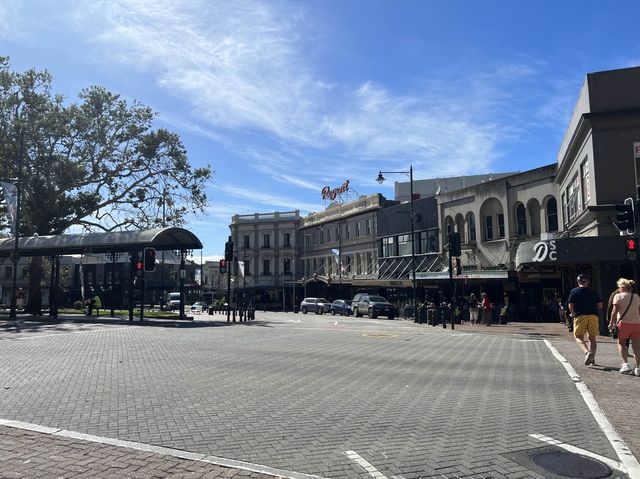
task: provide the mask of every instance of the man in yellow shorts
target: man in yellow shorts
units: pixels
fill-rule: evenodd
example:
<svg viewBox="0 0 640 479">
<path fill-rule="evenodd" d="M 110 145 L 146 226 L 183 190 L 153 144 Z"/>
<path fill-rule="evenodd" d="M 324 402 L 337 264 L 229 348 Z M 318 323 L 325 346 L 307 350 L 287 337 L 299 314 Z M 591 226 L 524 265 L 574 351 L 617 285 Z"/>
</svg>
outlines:
<svg viewBox="0 0 640 479">
<path fill-rule="evenodd" d="M 591 365 L 595 364 L 595 357 L 597 349 L 597 337 L 600 332 L 599 325 L 598 312 L 604 307 L 601 299 L 597 292 L 589 287 L 589 277 L 584 274 L 580 274 L 577 278 L 578 287 L 574 288 L 570 293 L 568 299 L 569 309 L 574 319 L 574 335 L 575 339 L 585 356 L 584 365 Z M 588 348 L 583 338 L 586 333 L 589 337 L 589 346 Z"/>
</svg>

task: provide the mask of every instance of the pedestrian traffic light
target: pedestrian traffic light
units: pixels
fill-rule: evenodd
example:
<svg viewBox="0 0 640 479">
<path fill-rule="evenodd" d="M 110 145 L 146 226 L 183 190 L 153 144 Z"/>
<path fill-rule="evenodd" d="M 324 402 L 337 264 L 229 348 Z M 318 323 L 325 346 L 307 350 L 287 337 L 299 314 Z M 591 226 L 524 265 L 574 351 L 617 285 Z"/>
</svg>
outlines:
<svg viewBox="0 0 640 479">
<path fill-rule="evenodd" d="M 625 247 L 626 255 L 627 259 L 631 261 L 636 261 L 638 257 L 638 239 L 635 237 L 631 237 L 626 239 L 625 243 Z"/>
<path fill-rule="evenodd" d="M 460 233 L 456 232 L 451 232 L 453 233 L 449 233 L 448 240 L 449 238 L 449 253 L 451 257 L 457 257 L 461 256 L 461 242 Z"/>
<path fill-rule="evenodd" d="M 144 272 L 152 272 L 155 270 L 156 256 L 156 249 L 148 247 L 144 249 L 144 257 L 143 255 L 144 263 Z"/>
<path fill-rule="evenodd" d="M 225 274 L 227 271 L 227 262 L 225 259 L 221 259 L 220 262 L 220 272 L 221 274 Z"/>
<path fill-rule="evenodd" d="M 629 234 L 635 234 L 635 217 L 634 206 L 633 201 L 625 201 L 624 204 L 615 204 L 616 214 L 616 225 L 621 234 L 626 231 L 628 235 Z"/>
<path fill-rule="evenodd" d="M 230 238 L 225 244 L 225 260 L 228 261 L 232 261 L 233 259 L 233 240 L 232 242 Z"/>
</svg>

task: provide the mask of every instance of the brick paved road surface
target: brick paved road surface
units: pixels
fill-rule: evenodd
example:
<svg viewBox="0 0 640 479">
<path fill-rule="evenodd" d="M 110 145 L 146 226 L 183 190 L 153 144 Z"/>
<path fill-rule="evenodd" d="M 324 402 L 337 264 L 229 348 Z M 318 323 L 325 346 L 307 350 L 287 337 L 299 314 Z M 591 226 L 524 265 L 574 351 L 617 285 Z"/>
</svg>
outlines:
<svg viewBox="0 0 640 479">
<path fill-rule="evenodd" d="M 226 325 L 213 323 L 143 325 L 86 323 L 53 325 L 28 325 L 28 329 L 0 329 L 0 417 L 106 437 L 151 444 L 327 477 L 368 478 L 372 475 L 345 453 L 352 450 L 388 478 L 447 477 L 483 477 L 504 478 L 541 477 L 501 454 L 542 446 L 528 434 L 542 434 L 612 459 L 618 458 L 590 414 L 567 374 L 542 341 L 504 334 L 470 334 L 460 327 L 455 333 L 402 321 L 333 318 L 326 316 L 260 314 L 256 322 Z"/>
<path fill-rule="evenodd" d="M 79 440 L 54 437 L 35 432 L 0 426 L 0 455 L 1 461 L 0 478 L 63 478 L 80 477 L 103 478 L 133 478 L 145 479 L 175 477 L 211 479 L 215 478 L 244 479 L 273 479 L 273 476 L 233 468 L 229 468 L 195 461 L 146 452 L 131 450 Z"/>
</svg>

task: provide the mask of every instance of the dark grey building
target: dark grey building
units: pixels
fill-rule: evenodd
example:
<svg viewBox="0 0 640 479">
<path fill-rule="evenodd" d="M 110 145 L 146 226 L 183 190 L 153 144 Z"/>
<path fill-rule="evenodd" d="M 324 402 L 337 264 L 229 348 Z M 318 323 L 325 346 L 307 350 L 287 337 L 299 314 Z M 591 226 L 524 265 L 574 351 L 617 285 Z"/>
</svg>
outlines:
<svg viewBox="0 0 640 479">
<path fill-rule="evenodd" d="M 616 279 L 621 276 L 638 279 L 637 262 L 628 260 L 625 249 L 625 239 L 615 227 L 616 214 L 614 205 L 623 203 L 626 198 L 636 199 L 640 179 L 640 67 L 589 73 L 580 91 L 576 105 L 558 154 L 556 182 L 561 199 L 562 232 L 556 238 L 520 244 L 516 261 L 518 267 L 561 267 L 565 296 L 573 286 L 578 272 L 591 275 L 593 285 L 606 301 L 610 292 L 614 289 Z"/>
</svg>

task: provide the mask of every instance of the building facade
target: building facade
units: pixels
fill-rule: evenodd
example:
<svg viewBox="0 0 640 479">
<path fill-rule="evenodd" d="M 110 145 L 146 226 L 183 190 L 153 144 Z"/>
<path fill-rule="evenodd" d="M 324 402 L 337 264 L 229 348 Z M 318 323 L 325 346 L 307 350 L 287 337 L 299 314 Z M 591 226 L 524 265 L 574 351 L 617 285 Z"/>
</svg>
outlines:
<svg viewBox="0 0 640 479">
<path fill-rule="evenodd" d="M 383 208 L 398 203 L 387 200 L 380 193 L 361 197 L 349 203 L 333 203 L 323 212 L 309 214 L 303 218 L 298 232 L 299 278 L 304 288 L 303 295 L 328 297 L 327 299 L 352 298 L 352 287 L 376 279 L 378 274 L 377 255 L 377 242 L 378 214 Z"/>
<path fill-rule="evenodd" d="M 625 248 L 625 233 L 618 231 L 615 225 L 616 215 L 615 205 L 623 203 L 626 198 L 637 199 L 640 183 L 640 67 L 592 73 L 587 75 L 578 97 L 574 111 L 558 153 L 556 184 L 560 197 L 560 211 L 561 233 L 554 238 L 520 244 L 516 263 L 518 267 L 561 268 L 563 277 L 563 291 L 564 297 L 574 285 L 578 273 L 590 274 L 593 286 L 606 302 L 610 293 L 615 289 L 616 279 L 621 276 L 638 279 L 638 268 L 636 259 L 627 256 Z"/>
<path fill-rule="evenodd" d="M 231 236 L 234 246 L 234 257 L 243 264 L 243 274 L 236 270 L 238 262 L 232 266 L 233 289 L 237 291 L 239 303 L 250 302 L 272 308 L 280 307 L 283 303 L 290 304 L 283 296 L 292 294 L 287 287 L 296 277 L 296 235 L 300 222 L 299 210 L 283 212 L 259 213 L 244 215 L 234 215 L 230 226 Z"/>
</svg>

